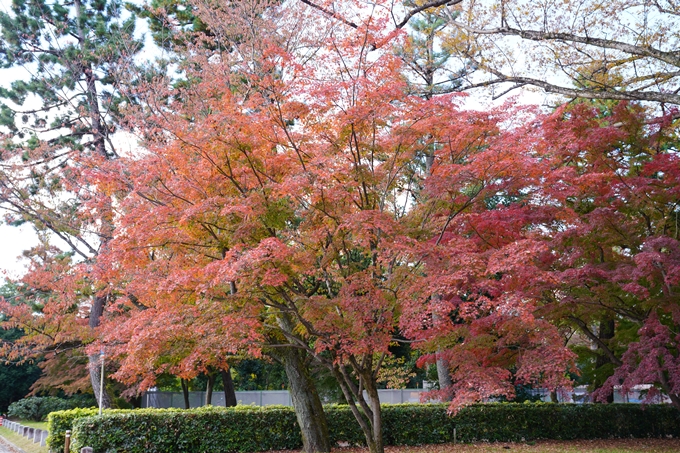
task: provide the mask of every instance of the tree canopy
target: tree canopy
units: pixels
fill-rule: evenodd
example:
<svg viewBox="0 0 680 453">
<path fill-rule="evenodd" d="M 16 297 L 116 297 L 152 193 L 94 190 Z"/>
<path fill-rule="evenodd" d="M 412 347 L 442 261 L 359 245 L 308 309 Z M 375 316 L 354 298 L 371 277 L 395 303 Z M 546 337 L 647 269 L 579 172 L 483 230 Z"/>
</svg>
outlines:
<svg viewBox="0 0 680 453">
<path fill-rule="evenodd" d="M 103 346 L 115 364 L 115 377 L 130 387 L 128 393 L 141 392 L 169 373 L 185 380 L 227 369 L 233 357 L 269 357 L 283 364 L 304 435 L 306 452 L 330 449 L 319 397 L 309 370 L 312 363 L 334 377 L 362 429 L 371 453 L 383 453 L 378 382 L 397 342 L 420 352 L 420 365 L 439 361 L 452 380 L 431 396 L 451 399 L 451 410 L 491 398 L 514 398 L 519 385 L 569 392 L 580 363 L 587 362 L 600 400 L 621 382 L 625 391 L 640 383 L 654 385 L 649 397 L 664 393 L 680 406 L 680 321 L 679 164 L 677 111 L 662 108 L 660 117 L 639 100 L 675 104 L 674 33 L 668 26 L 674 6 L 656 2 L 621 4 L 612 13 L 589 1 L 534 6 L 520 2 L 331 2 L 246 0 L 233 3 L 169 3 L 168 21 L 154 24 L 160 37 L 172 37 L 176 66 L 163 66 L 128 85 L 124 95 L 135 101 L 117 105 L 122 124 L 139 138 L 139 152 L 116 155 L 88 103 L 80 105 L 90 129 L 67 142 L 18 142 L 8 148 L 17 164 L 5 170 L 16 180 L 17 214 L 72 240 L 72 251 L 65 254 L 45 243 L 24 282 L 26 293 L 38 298 L 41 307 L 1 305 L 10 325 L 25 329 L 24 344 L 47 351 L 83 346 L 92 359 Z M 464 109 L 466 97 L 455 90 L 498 82 L 529 83 L 581 99 L 548 111 L 511 102 L 484 111 Z M 55 170 L 57 193 L 69 199 L 70 211 L 51 204 L 42 218 L 27 209 L 47 197 L 48 186 L 25 192 L 22 172 L 58 150 L 69 153 L 69 162 Z M 530 74 L 532 64 L 562 69 L 574 85 L 561 89 Z M 503 45 L 539 41 L 515 60 Z M 523 58 L 529 75 L 503 75 Z M 645 28 L 630 28 L 640 11 L 647 12 Z M 477 82 L 474 69 L 490 72 L 495 79 Z M 47 223 L 66 214 L 75 224 Z M 575 354 L 584 344 L 593 347 L 587 357 Z M 459 70 L 450 67 L 456 54 L 463 59 Z M 493 41 L 497 34 L 522 40 Z"/>
</svg>

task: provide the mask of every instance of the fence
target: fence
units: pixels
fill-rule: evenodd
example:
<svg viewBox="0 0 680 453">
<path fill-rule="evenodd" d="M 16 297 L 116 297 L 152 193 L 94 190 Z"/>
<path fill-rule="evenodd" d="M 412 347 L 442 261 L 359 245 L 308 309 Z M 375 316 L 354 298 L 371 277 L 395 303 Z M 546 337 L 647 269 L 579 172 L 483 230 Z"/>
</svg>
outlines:
<svg viewBox="0 0 680 453">
<path fill-rule="evenodd" d="M 238 404 L 263 406 L 274 405 L 292 406 L 291 396 L 287 390 L 276 390 L 272 391 L 235 391 Z M 169 408 L 184 408 L 184 398 L 182 392 L 166 392 L 153 390 L 145 393 L 142 400 L 142 407 Z M 420 402 L 420 396 L 424 389 L 404 389 L 400 390 L 382 389 L 378 391 L 381 403 L 389 403 L 393 404 L 404 403 L 415 403 Z M 190 407 L 198 407 L 206 404 L 206 392 L 198 391 L 189 393 L 189 399 Z M 224 392 L 217 391 L 212 393 L 212 406 L 225 406 Z"/>
<path fill-rule="evenodd" d="M 291 396 L 287 390 L 276 390 L 272 391 L 235 391 L 238 404 L 262 406 L 275 405 L 292 406 Z M 182 392 L 166 392 L 153 390 L 145 393 L 142 402 L 142 407 L 169 408 L 184 408 L 184 400 Z M 421 394 L 428 390 L 420 389 L 380 389 L 378 392 L 381 403 L 397 404 L 402 403 L 421 403 Z M 646 392 L 650 386 L 637 386 L 628 394 L 624 394 L 616 387 L 614 391 L 614 403 L 640 403 L 644 400 Z M 558 393 L 558 401 L 581 404 L 590 402 L 591 398 L 585 386 L 577 386 L 568 394 Z M 206 392 L 189 392 L 190 408 L 206 405 Z M 213 392 L 212 399 L 212 406 L 225 406 L 224 392 Z M 532 392 L 546 402 L 550 402 L 550 392 L 544 389 L 537 389 Z M 666 397 L 660 397 L 655 403 L 669 403 L 670 399 Z"/>
</svg>

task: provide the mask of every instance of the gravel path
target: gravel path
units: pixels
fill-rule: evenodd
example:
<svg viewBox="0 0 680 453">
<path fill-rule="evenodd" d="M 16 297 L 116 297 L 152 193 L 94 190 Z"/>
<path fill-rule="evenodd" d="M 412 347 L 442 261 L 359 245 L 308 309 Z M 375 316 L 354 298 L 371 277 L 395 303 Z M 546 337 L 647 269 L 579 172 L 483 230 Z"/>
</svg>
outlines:
<svg viewBox="0 0 680 453">
<path fill-rule="evenodd" d="M 24 453 L 23 451 L 19 449 L 2 437 L 0 435 L 0 453 Z"/>
</svg>

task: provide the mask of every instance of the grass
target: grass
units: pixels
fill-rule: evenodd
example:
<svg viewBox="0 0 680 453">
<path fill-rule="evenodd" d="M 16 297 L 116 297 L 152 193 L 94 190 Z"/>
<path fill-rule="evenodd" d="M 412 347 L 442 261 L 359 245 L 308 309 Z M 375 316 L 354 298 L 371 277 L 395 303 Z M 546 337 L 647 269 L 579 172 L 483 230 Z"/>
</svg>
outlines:
<svg viewBox="0 0 680 453">
<path fill-rule="evenodd" d="M 14 420 L 12 421 L 16 421 L 22 425 L 31 427 L 43 430 L 48 430 L 48 422 L 46 421 L 40 421 L 40 422 L 25 420 Z"/>
<path fill-rule="evenodd" d="M 39 443 L 33 443 L 33 441 L 22 436 L 10 430 L 5 427 L 0 427 L 0 436 L 22 450 L 26 453 L 48 453 L 48 447 L 41 447 Z"/>
</svg>

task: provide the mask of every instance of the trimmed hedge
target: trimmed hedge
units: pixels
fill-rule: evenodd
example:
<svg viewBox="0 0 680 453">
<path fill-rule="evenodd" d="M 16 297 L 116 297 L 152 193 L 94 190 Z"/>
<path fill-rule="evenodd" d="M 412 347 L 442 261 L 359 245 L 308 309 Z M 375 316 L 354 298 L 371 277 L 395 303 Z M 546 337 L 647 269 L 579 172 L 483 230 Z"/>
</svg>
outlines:
<svg viewBox="0 0 680 453">
<path fill-rule="evenodd" d="M 46 442 L 51 451 L 63 451 L 65 439 L 65 431 L 73 429 L 73 425 L 76 420 L 86 417 L 98 415 L 98 408 L 81 408 L 52 412 L 48 416 L 48 430 L 49 434 Z M 109 414 L 130 412 L 133 410 L 112 410 L 108 409 L 103 412 Z"/>
<path fill-rule="evenodd" d="M 97 452 L 120 452 L 135 453 L 158 452 L 249 452 L 270 450 L 296 449 L 301 447 L 302 442 L 294 411 L 290 407 L 270 406 L 263 408 L 252 406 L 239 406 L 232 408 L 205 407 L 191 410 L 171 409 L 145 409 L 116 414 L 108 413 L 101 416 L 85 417 L 75 421 L 72 435 L 74 452 L 85 446 L 91 446 Z"/>
<path fill-rule="evenodd" d="M 642 406 L 634 404 L 583 405 L 539 403 L 535 404 L 500 403 L 475 405 L 464 408 L 454 417 L 447 415 L 447 405 L 408 404 L 383 406 L 384 445 L 414 445 L 453 442 L 455 428 L 458 441 L 516 441 L 540 439 L 581 439 L 679 436 L 680 430 L 680 411 L 669 405 L 654 405 Z M 147 409 L 131 411 L 108 411 L 100 418 L 83 412 L 78 416 L 69 416 L 73 424 L 73 452 L 87 445 L 99 452 L 160 453 L 183 451 L 218 452 L 247 452 L 301 448 L 301 437 L 292 408 L 279 406 L 260 407 L 240 406 L 234 408 L 209 407 L 189 410 L 171 409 Z M 348 406 L 326 406 L 332 443 L 347 442 L 353 445 L 364 445 L 364 438 Z M 67 417 L 58 415 L 64 423 Z"/>
</svg>

